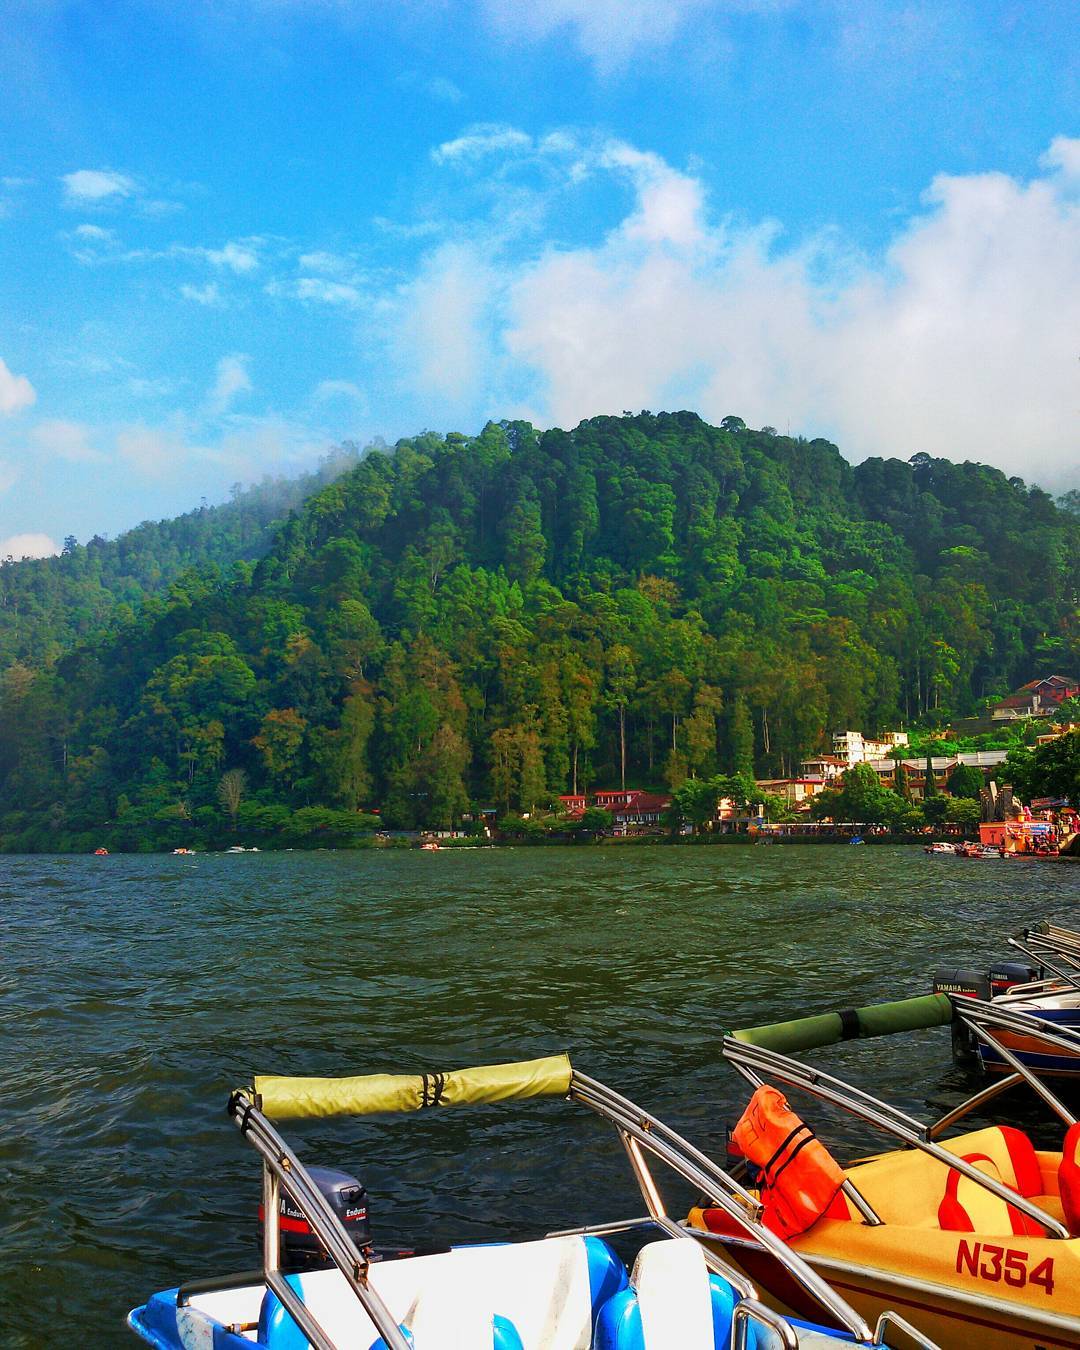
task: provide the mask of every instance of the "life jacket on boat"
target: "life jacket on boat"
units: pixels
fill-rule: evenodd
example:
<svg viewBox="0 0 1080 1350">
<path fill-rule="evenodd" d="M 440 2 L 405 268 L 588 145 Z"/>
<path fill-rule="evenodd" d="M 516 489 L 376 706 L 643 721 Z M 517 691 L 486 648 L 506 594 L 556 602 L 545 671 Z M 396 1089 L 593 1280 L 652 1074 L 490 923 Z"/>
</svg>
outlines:
<svg viewBox="0 0 1080 1350">
<path fill-rule="evenodd" d="M 806 1123 L 790 1109 L 784 1095 L 776 1088 L 766 1084 L 757 1088 L 731 1136 L 730 1150 L 761 1170 L 760 1194 L 763 1205 L 762 1224 L 785 1241 L 806 1232 L 835 1202 L 846 1175 Z"/>
</svg>

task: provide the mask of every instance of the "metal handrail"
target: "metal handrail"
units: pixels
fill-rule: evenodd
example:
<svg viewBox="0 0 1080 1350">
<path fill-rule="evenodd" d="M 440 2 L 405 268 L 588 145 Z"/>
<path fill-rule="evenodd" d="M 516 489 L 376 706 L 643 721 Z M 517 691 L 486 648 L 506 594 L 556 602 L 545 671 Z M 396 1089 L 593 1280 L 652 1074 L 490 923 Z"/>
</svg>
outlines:
<svg viewBox="0 0 1080 1350">
<path fill-rule="evenodd" d="M 817 1272 L 778 1237 L 760 1224 L 761 1202 L 674 1130 L 602 1083 L 573 1070 L 569 1096 L 613 1122 L 623 1138 L 640 1189 L 655 1223 L 673 1236 L 692 1237 L 705 1244 L 707 1233 L 675 1224 L 668 1217 L 661 1196 L 641 1151 L 646 1150 L 694 1185 L 782 1265 L 790 1276 L 825 1310 L 863 1344 L 873 1344 L 873 1332 L 860 1314 L 840 1297 Z M 756 1290 L 743 1276 L 721 1263 L 718 1271 L 746 1297 L 756 1298 Z M 706 1246 L 706 1258 L 716 1255 Z"/>
<path fill-rule="evenodd" d="M 746 1044 L 726 1035 L 722 1043 L 722 1054 L 738 1069 L 741 1064 L 749 1063 L 771 1076 L 841 1108 L 935 1158 L 943 1164 L 967 1177 L 1037 1222 L 1052 1236 L 1064 1239 L 1071 1236 L 1067 1228 L 1028 1199 L 940 1146 L 930 1137 L 928 1128 L 897 1109 L 829 1075 L 818 1072 L 777 1052 Z"/>
<path fill-rule="evenodd" d="M 237 1091 L 230 1100 L 229 1111 L 241 1133 L 261 1155 L 264 1163 L 263 1186 L 264 1227 L 263 1250 L 264 1280 L 316 1350 L 336 1350 L 334 1343 L 280 1271 L 279 1201 L 281 1188 L 295 1202 L 324 1248 L 378 1330 L 389 1350 L 412 1350 L 382 1298 L 367 1282 L 367 1267 L 338 1218 L 298 1158 L 245 1091 Z"/>
<path fill-rule="evenodd" d="M 983 1043 L 991 1046 L 1014 1071 L 1019 1074 L 1068 1127 L 1076 1123 L 1076 1118 L 1042 1080 L 1009 1049 L 991 1034 L 993 1029 L 1008 1031 L 1037 1040 L 1050 1047 L 1080 1056 L 1080 1033 L 1069 1027 L 1053 1023 L 997 1004 L 967 999 L 954 1000 L 956 1015 Z"/>
<path fill-rule="evenodd" d="M 699 1242 L 707 1267 L 727 1280 L 745 1301 L 760 1309 L 756 1286 L 740 1271 L 728 1265 L 708 1243 L 709 1234 L 671 1220 L 648 1163 L 647 1155 L 667 1165 L 709 1199 L 784 1267 L 788 1274 L 859 1343 L 872 1345 L 875 1335 L 867 1323 L 807 1263 L 760 1223 L 761 1202 L 707 1156 L 667 1125 L 609 1087 L 574 1070 L 567 1096 L 614 1124 L 624 1145 L 649 1214 L 648 1218 L 587 1227 L 576 1232 L 613 1231 L 647 1222 L 670 1237 Z M 286 1193 L 305 1216 L 320 1243 L 376 1327 L 389 1350 L 409 1350 L 409 1344 L 382 1298 L 369 1282 L 367 1264 L 306 1169 L 247 1091 L 238 1091 L 230 1100 L 229 1111 L 241 1133 L 263 1158 L 263 1278 L 315 1350 L 335 1350 L 334 1343 L 280 1269 L 280 1196 Z M 786 1350 L 796 1344 L 789 1326 L 767 1309 L 760 1318 L 779 1334 Z"/>
<path fill-rule="evenodd" d="M 750 1322 L 756 1322 L 775 1332 L 781 1341 L 783 1350 L 798 1350 L 798 1337 L 789 1322 L 756 1300 L 745 1298 L 734 1306 L 731 1329 L 730 1350 L 747 1350 L 750 1343 Z"/>
</svg>

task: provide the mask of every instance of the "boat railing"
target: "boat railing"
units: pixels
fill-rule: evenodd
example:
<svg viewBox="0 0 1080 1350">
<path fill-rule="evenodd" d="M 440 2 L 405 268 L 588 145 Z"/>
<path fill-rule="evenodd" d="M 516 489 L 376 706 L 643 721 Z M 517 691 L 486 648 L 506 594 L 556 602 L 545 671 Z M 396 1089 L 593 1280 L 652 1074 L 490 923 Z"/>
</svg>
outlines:
<svg viewBox="0 0 1080 1350">
<path fill-rule="evenodd" d="M 930 1126 L 925 1125 L 899 1109 L 839 1079 L 776 1052 L 725 1036 L 721 1047 L 723 1055 L 752 1086 L 759 1087 L 770 1077 L 838 1107 L 936 1159 L 947 1167 L 966 1177 L 1022 1212 L 1041 1226 L 1053 1238 L 1067 1238 L 1071 1235 L 1065 1226 L 1028 1199 L 937 1143 Z M 858 1191 L 848 1177 L 845 1185 L 853 1190 Z M 974 1000 L 960 998 L 956 1001 L 975 1004 Z"/>
<path fill-rule="evenodd" d="M 337 1350 L 280 1266 L 280 1202 L 284 1192 L 304 1217 L 390 1350 L 409 1350 L 409 1343 L 368 1277 L 368 1258 L 357 1249 L 311 1177 L 269 1118 L 269 1113 L 297 1117 L 429 1108 L 458 1102 L 506 1100 L 514 1096 L 561 1095 L 591 1110 L 616 1127 L 647 1209 L 647 1216 L 549 1233 L 547 1237 L 609 1233 L 649 1225 L 669 1237 L 699 1242 L 707 1267 L 729 1283 L 747 1306 L 733 1327 L 733 1347 L 744 1342 L 749 1319 L 765 1323 L 778 1335 L 784 1350 L 795 1350 L 797 1339 L 789 1323 L 762 1305 L 754 1283 L 718 1255 L 705 1234 L 671 1218 L 649 1160 L 662 1162 L 717 1207 L 784 1268 L 789 1276 L 858 1344 L 875 1345 L 876 1332 L 806 1261 L 760 1223 L 762 1203 L 721 1167 L 665 1123 L 603 1083 L 573 1069 L 563 1056 L 566 1076 L 560 1084 L 552 1072 L 553 1060 L 460 1072 L 456 1096 L 443 1089 L 455 1074 L 320 1080 L 265 1080 L 269 1109 L 258 1089 L 234 1092 L 228 1109 L 241 1133 L 263 1159 L 263 1278 L 315 1350 Z M 505 1069 L 503 1077 L 498 1095 L 490 1093 L 492 1077 Z M 488 1075 L 481 1087 L 465 1080 L 469 1074 Z"/>
<path fill-rule="evenodd" d="M 1080 1057 L 1080 1032 L 1066 1025 L 1048 1021 L 1003 1005 L 952 995 L 956 1017 L 976 1036 L 981 1043 L 993 1049 L 1015 1073 L 1020 1075 L 1032 1089 L 1068 1127 L 1076 1123 L 1076 1118 L 1032 1068 L 1023 1062 L 994 1032 L 1004 1032 L 1036 1041 L 1049 1049 Z"/>
<path fill-rule="evenodd" d="M 302 1163 L 245 1090 L 235 1092 L 229 1102 L 229 1111 L 241 1133 L 263 1158 L 263 1278 L 315 1350 L 338 1350 L 331 1338 L 327 1335 L 302 1298 L 283 1275 L 280 1262 L 280 1199 L 283 1190 L 306 1220 L 325 1251 L 363 1307 L 390 1350 L 411 1350 L 410 1344 L 377 1291 L 369 1284 L 367 1260 L 359 1251 Z"/>
</svg>

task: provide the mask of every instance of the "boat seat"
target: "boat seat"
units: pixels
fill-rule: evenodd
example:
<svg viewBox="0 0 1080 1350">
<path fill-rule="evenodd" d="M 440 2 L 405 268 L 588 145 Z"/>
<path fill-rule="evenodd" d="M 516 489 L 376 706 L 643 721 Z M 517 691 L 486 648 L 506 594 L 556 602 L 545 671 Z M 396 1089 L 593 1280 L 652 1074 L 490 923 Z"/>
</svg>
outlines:
<svg viewBox="0 0 1080 1350">
<path fill-rule="evenodd" d="M 1066 1133 L 1062 1153 L 1062 1157 L 1058 1172 L 1058 1181 L 1063 1219 L 1071 1234 L 1080 1236 L 1080 1123 L 1071 1125 Z"/>
<path fill-rule="evenodd" d="M 641 1248 L 628 1288 L 612 1297 L 601 1309 L 596 1324 L 594 1350 L 730 1350 L 734 1310 L 740 1296 L 724 1278 L 708 1270 L 703 1249 L 697 1241 L 673 1238 L 652 1242 Z M 800 1350 L 833 1350 L 851 1342 L 850 1336 L 792 1318 L 790 1322 Z M 776 1331 L 758 1322 L 748 1322 L 745 1341 L 746 1350 L 783 1350 Z"/>
<path fill-rule="evenodd" d="M 598 1308 L 627 1284 L 626 1270 L 607 1244 L 597 1237 L 548 1238 L 533 1242 L 460 1247 L 449 1252 L 371 1264 L 368 1280 L 419 1350 L 561 1350 L 588 1350 Z M 333 1269 L 290 1275 L 288 1280 L 301 1294 L 308 1308 L 340 1350 L 369 1350 L 384 1343 L 339 1270 Z M 308 1343 L 278 1299 L 270 1292 L 264 1297 L 258 1342 L 274 1350 L 302 1350 Z"/>
<path fill-rule="evenodd" d="M 729 1345 L 736 1294 L 730 1285 L 718 1276 L 710 1274 L 701 1245 L 694 1239 L 669 1238 L 647 1244 L 640 1250 L 630 1281 L 630 1287 L 615 1295 L 601 1308 L 596 1327 L 595 1350 L 718 1350 Z"/>
<path fill-rule="evenodd" d="M 993 1179 L 999 1180 L 1026 1198 L 1038 1195 L 1042 1187 L 1042 1174 L 1033 1145 L 1025 1132 L 1008 1126 L 992 1126 L 952 1142 L 963 1148 L 963 1153 L 949 1143 L 944 1146 Z M 957 1171 L 950 1170 L 945 1183 L 945 1191 L 938 1209 L 938 1226 L 945 1231 L 976 1232 L 993 1234 L 1042 1235 L 1042 1228 L 1014 1207 Z"/>
</svg>

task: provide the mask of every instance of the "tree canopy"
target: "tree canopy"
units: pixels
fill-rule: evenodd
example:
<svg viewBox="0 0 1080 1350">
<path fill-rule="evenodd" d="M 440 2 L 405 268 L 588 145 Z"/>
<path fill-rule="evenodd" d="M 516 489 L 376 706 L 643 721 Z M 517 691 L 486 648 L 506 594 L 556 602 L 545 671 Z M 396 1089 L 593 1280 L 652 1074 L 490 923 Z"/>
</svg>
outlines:
<svg viewBox="0 0 1080 1350">
<path fill-rule="evenodd" d="M 249 831 L 268 838 L 299 811 L 326 812 L 311 829 L 341 831 L 341 816 L 378 808 L 388 826 L 447 828 L 475 808 L 530 813 L 558 793 L 621 783 L 662 788 L 734 775 L 790 773 L 838 727 L 879 728 L 977 711 L 985 695 L 1051 669 L 1080 668 L 1080 521 L 1042 492 L 987 467 L 927 458 L 848 465 L 834 445 L 751 430 L 733 416 L 718 428 L 686 412 L 589 419 L 572 431 L 490 422 L 477 436 L 424 434 L 363 456 L 308 497 L 245 562 L 184 570 L 149 598 L 136 596 L 43 650 L 16 645 L 0 679 L 0 847 L 83 847 L 109 831 L 124 846 L 161 846 Z M 241 801 L 223 806 L 220 783 L 232 771 L 244 772 Z"/>
</svg>

